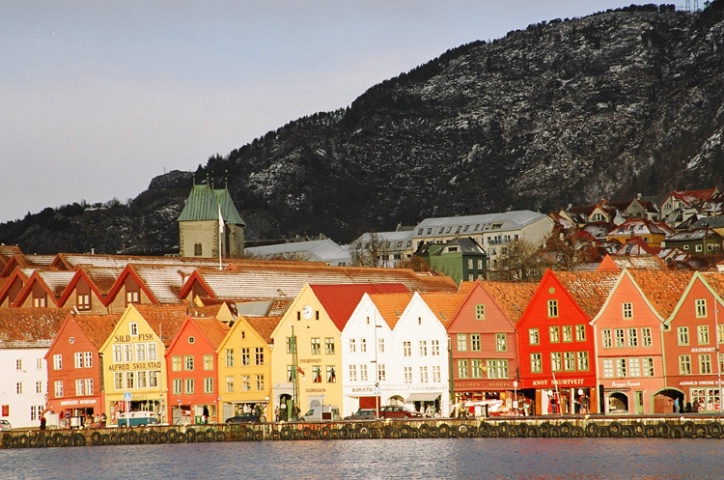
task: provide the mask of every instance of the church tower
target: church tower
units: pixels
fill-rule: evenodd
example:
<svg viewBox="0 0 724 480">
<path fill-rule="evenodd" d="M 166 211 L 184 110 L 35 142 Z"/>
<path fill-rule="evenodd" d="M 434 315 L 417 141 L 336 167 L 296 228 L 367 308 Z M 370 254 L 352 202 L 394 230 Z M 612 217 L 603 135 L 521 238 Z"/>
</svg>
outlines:
<svg viewBox="0 0 724 480">
<path fill-rule="evenodd" d="M 180 236 L 179 251 L 181 257 L 219 258 L 219 245 L 221 245 L 221 256 L 225 258 L 242 258 L 244 253 L 244 231 L 245 223 L 242 219 L 236 207 L 226 186 L 222 189 L 214 189 L 211 183 L 197 185 L 195 182 L 178 219 Z"/>
</svg>

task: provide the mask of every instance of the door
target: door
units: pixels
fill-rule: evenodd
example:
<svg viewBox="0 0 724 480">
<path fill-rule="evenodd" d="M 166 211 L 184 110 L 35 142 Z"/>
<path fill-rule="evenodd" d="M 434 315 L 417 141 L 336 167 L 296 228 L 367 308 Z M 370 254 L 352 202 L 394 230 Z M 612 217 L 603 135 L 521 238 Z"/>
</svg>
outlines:
<svg viewBox="0 0 724 480">
<path fill-rule="evenodd" d="M 640 414 L 638 415 L 644 414 L 644 392 L 642 391 L 635 391 L 635 410 L 636 414 Z"/>
</svg>

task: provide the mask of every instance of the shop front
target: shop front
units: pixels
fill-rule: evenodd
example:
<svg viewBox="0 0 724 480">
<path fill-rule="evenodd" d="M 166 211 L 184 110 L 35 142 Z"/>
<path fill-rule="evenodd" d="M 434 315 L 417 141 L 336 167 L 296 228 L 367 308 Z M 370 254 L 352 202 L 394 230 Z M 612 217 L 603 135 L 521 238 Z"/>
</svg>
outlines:
<svg viewBox="0 0 724 480">
<path fill-rule="evenodd" d="M 512 379 L 484 379 L 480 380 L 455 381 L 455 397 L 452 415 L 467 417 L 479 417 L 503 415 L 526 415 L 530 410 L 535 398 L 535 392 L 531 390 L 527 392 L 519 388 L 517 382 Z"/>
<path fill-rule="evenodd" d="M 260 421 L 264 422 L 270 419 L 267 414 L 269 406 L 269 396 L 262 399 L 242 400 L 236 401 L 232 400 L 223 402 L 222 406 L 223 418 L 219 420 L 224 422 L 227 418 L 247 413 L 252 413 L 260 418 Z"/>
<path fill-rule="evenodd" d="M 89 397 L 60 398 L 49 401 L 46 409 L 57 415 L 57 422 L 58 428 L 79 428 L 100 427 L 104 426 L 103 421 L 104 417 L 102 407 L 102 401 L 99 396 Z"/>
<path fill-rule="evenodd" d="M 556 380 L 532 380 L 533 389 L 525 389 L 526 395 L 535 395 L 535 406 L 531 411 L 536 415 L 570 415 L 594 413 L 598 413 L 598 393 L 593 381 L 585 378 L 560 378 Z"/>
</svg>

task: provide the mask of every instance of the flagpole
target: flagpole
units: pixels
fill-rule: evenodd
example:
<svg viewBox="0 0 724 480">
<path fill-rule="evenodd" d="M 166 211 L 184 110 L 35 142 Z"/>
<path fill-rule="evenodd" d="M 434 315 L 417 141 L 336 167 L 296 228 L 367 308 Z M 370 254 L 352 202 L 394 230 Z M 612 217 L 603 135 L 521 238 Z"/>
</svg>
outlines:
<svg viewBox="0 0 724 480">
<path fill-rule="evenodd" d="M 555 371 L 552 370 L 552 374 L 556 395 L 557 412 L 555 413 L 559 414 L 561 413 L 560 396 L 557 381 L 555 377 Z"/>
<path fill-rule="evenodd" d="M 220 203 L 218 206 L 219 236 L 218 246 L 219 254 L 219 270 L 221 271 L 223 270 L 222 265 L 222 236 L 224 232 L 224 221 L 221 212 Z"/>
</svg>

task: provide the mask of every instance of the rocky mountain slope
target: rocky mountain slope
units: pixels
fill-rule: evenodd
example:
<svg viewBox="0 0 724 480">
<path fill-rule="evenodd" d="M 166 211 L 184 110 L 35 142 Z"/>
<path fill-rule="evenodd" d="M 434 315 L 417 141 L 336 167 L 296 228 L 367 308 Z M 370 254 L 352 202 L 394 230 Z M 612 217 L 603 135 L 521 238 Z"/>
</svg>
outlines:
<svg viewBox="0 0 724 480">
<path fill-rule="evenodd" d="M 249 240 L 322 232 L 340 243 L 349 241 L 363 231 L 393 229 L 398 223 L 413 224 L 426 217 L 519 209 L 547 211 L 568 203 L 589 203 L 601 198 L 622 199 L 638 193 L 655 194 L 678 188 L 701 188 L 724 183 L 724 0 L 718 0 L 698 14 L 674 11 L 672 6 L 650 6 L 603 12 L 579 19 L 543 22 L 489 43 L 479 41 L 456 48 L 409 72 L 370 88 L 347 108 L 298 119 L 222 157 L 214 157 L 195 173 L 198 182 L 208 177 L 220 183 L 224 177 L 247 224 Z M 111 205 L 101 211 L 80 206 L 70 213 L 52 209 L 0 226 L 0 241 L 19 244 L 25 251 L 115 251 L 132 246 L 140 251 L 168 251 L 177 243 L 176 219 L 191 184 L 191 173 L 174 172 L 153 180 L 148 190 L 127 205 Z M 86 228 L 83 237 L 60 230 L 69 224 Z"/>
</svg>

